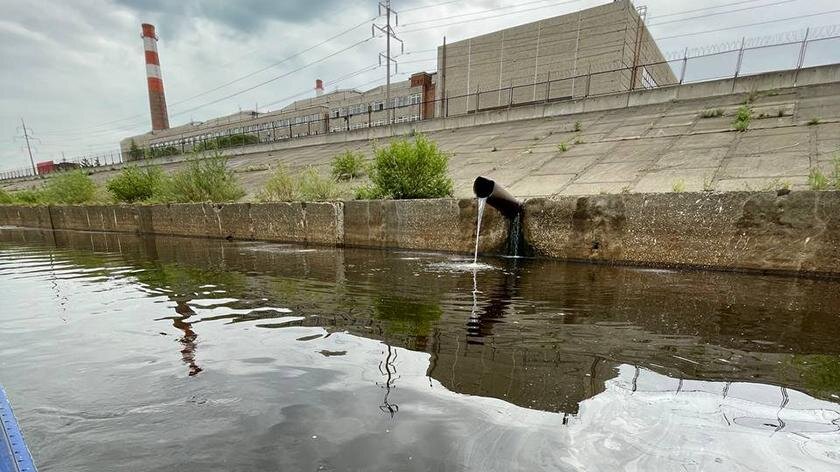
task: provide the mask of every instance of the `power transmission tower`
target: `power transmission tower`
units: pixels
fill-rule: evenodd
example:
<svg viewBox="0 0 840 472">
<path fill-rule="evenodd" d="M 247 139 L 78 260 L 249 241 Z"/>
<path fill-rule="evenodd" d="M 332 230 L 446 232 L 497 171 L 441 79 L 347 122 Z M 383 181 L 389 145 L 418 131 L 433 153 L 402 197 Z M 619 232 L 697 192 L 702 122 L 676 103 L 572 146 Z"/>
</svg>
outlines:
<svg viewBox="0 0 840 472">
<path fill-rule="evenodd" d="M 379 53 L 379 61 L 380 67 L 383 57 L 386 63 L 386 90 L 385 107 L 387 111 L 387 119 L 388 125 L 392 125 L 392 110 L 390 96 L 391 61 L 394 61 L 396 71 L 397 63 L 391 55 L 391 39 L 397 40 L 400 44 L 400 53 L 404 53 L 404 44 L 402 40 L 397 37 L 391 25 L 391 14 L 394 13 L 394 25 L 398 27 L 398 13 L 391 8 L 391 0 L 387 0 L 378 4 L 379 12 L 379 16 L 383 16 L 383 9 L 387 24 L 383 27 L 375 24 L 372 25 L 372 34 L 375 38 L 376 30 L 385 35 L 386 39 L 386 54 Z"/>
<path fill-rule="evenodd" d="M 38 174 L 36 166 L 34 160 L 30 143 L 30 139 L 31 137 L 27 129 L 23 118 L 21 118 L 22 130 L 24 137 L 33 172 L 33 175 L 37 176 Z"/>
</svg>

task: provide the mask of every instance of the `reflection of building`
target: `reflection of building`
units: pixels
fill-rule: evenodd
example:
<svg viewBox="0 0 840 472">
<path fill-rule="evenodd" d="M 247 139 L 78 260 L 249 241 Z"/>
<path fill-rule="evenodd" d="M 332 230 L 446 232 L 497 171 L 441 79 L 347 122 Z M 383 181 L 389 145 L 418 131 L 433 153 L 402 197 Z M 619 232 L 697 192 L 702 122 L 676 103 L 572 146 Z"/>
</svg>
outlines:
<svg viewBox="0 0 840 472">
<path fill-rule="evenodd" d="M 385 86 L 378 86 L 368 90 L 349 89 L 323 93 L 322 82 L 318 79 L 315 97 L 295 101 L 279 110 L 266 113 L 248 111 L 206 121 L 153 131 L 121 140 L 123 160 L 135 160 L 143 157 L 143 151 L 131 153 L 132 143 L 138 148 L 156 150 L 151 156 L 170 155 L 189 151 L 200 145 L 205 148 L 219 139 L 239 135 L 240 139 L 222 143 L 221 147 L 270 142 L 298 137 L 351 130 L 389 124 L 386 108 L 393 108 L 392 123 L 403 123 L 443 116 L 476 112 L 477 108 L 484 109 L 552 100 L 566 100 L 592 94 L 602 94 L 676 83 L 674 75 L 644 24 L 644 19 L 629 0 L 619 0 L 603 5 L 438 46 L 437 71 L 414 73 L 408 80 L 391 83 L 391 103 L 385 103 Z M 444 97 L 450 99 L 446 106 L 439 100 Z"/>
</svg>

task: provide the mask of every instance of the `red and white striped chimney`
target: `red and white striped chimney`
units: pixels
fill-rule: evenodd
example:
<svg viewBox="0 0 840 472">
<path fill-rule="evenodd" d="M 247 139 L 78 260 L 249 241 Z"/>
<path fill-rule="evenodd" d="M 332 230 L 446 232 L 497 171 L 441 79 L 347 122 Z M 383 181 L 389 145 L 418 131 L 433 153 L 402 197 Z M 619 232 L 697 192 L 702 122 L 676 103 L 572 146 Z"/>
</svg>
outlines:
<svg viewBox="0 0 840 472">
<path fill-rule="evenodd" d="M 323 81 L 320 79 L 316 79 L 315 84 L 315 88 L 316 96 L 318 97 L 322 96 L 324 91 L 323 86 Z"/>
<path fill-rule="evenodd" d="M 155 33 L 155 26 L 143 23 L 142 26 L 142 37 L 144 45 L 149 99 L 152 124 L 152 130 L 161 130 L 169 128 L 168 115 L 164 92 L 163 84 L 157 47 L 157 37 Z"/>
</svg>

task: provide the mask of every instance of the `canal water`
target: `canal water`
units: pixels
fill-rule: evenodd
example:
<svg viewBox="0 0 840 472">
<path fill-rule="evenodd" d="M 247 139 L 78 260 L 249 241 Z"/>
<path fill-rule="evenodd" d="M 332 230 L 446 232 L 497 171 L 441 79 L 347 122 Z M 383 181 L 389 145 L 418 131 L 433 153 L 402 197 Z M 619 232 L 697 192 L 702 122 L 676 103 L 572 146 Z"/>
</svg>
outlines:
<svg viewBox="0 0 840 472">
<path fill-rule="evenodd" d="M 657 471 L 840 470 L 840 282 L 728 273 L 621 268 L 523 259 L 485 259 L 473 266 L 470 256 L 303 247 L 276 244 L 97 233 L 28 231 L 0 228 L 0 376 L 41 471 L 315 471 L 319 470 L 426 471 L 653 470 Z"/>
</svg>

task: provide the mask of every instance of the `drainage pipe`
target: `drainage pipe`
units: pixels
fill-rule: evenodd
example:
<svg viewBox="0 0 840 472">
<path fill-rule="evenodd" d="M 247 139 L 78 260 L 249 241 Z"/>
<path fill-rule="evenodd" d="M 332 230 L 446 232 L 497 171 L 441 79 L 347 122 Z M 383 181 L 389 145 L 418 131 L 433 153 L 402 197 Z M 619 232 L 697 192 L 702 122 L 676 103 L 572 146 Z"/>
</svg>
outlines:
<svg viewBox="0 0 840 472">
<path fill-rule="evenodd" d="M 487 203 L 502 213 L 507 219 L 513 219 L 520 213 L 522 205 L 517 199 L 500 185 L 491 179 L 480 176 L 475 179 L 473 186 L 474 195 L 478 198 L 486 198 Z"/>
</svg>

